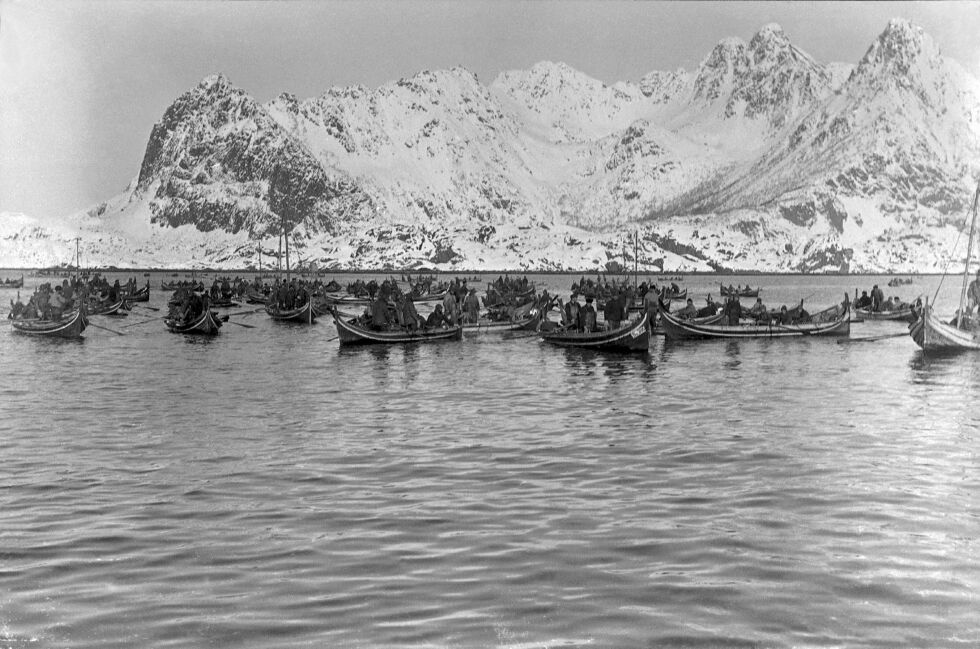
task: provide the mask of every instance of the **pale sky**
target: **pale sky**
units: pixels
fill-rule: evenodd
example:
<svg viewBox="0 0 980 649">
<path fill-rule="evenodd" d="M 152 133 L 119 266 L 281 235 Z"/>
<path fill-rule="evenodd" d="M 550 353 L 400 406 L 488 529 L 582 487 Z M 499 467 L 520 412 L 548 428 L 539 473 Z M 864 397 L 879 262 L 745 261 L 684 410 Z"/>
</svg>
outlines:
<svg viewBox="0 0 980 649">
<path fill-rule="evenodd" d="M 62 217 L 120 193 L 138 172 L 150 131 L 174 99 L 211 73 L 222 72 L 236 85 L 264 103 L 284 91 L 303 99 L 320 95 L 330 87 L 358 84 L 371 88 L 425 70 L 464 66 L 488 85 L 501 70 L 526 69 L 541 60 L 562 61 L 604 82 L 634 81 L 652 70 L 694 69 L 718 41 L 731 35 L 748 41 L 765 23 L 780 23 L 791 42 L 820 61 L 856 63 L 893 17 L 904 17 L 923 28 L 949 56 L 980 78 L 980 2 L 766 2 L 466 1 L 237 2 L 201 0 L 0 0 L 0 209 L 44 217 Z"/>
</svg>

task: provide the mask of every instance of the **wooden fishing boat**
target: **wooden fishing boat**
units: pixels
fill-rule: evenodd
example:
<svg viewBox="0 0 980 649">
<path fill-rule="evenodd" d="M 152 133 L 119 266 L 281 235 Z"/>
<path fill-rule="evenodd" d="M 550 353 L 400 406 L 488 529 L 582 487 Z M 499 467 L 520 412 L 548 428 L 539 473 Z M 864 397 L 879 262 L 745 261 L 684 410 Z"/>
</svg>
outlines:
<svg viewBox="0 0 980 649">
<path fill-rule="evenodd" d="M 643 313 L 641 317 L 611 331 L 582 332 L 562 330 L 556 330 L 552 332 L 542 332 L 540 336 L 543 341 L 554 345 L 587 349 L 608 352 L 633 353 L 643 353 L 648 351 L 650 331 L 649 322 L 649 314 Z"/>
<path fill-rule="evenodd" d="M 744 288 L 740 288 L 730 289 L 720 284 L 720 292 L 723 297 L 728 297 L 733 293 L 740 297 L 758 297 L 761 290 L 761 288 L 752 289 L 748 287 Z"/>
<path fill-rule="evenodd" d="M 369 296 L 343 295 L 332 293 L 328 293 L 322 296 L 323 301 L 328 304 L 340 306 L 366 306 L 370 304 L 372 300 Z"/>
<path fill-rule="evenodd" d="M 809 322 L 793 324 L 763 323 L 752 323 L 733 325 L 719 323 L 711 324 L 698 323 L 677 318 L 661 310 L 660 321 L 668 338 L 673 340 L 724 338 L 763 338 L 815 336 L 848 336 L 850 331 L 850 305 L 849 298 L 845 297 L 844 302 L 812 315 Z"/>
<path fill-rule="evenodd" d="M 930 304 L 927 298 L 917 319 L 909 325 L 909 333 L 915 343 L 925 351 L 948 352 L 971 350 L 980 350 L 980 327 L 974 324 L 966 309 L 970 268 L 976 231 L 976 225 L 980 195 L 980 182 L 978 182 L 973 204 L 967 254 L 957 315 L 951 322 L 945 322 L 934 314 L 934 305 Z"/>
<path fill-rule="evenodd" d="M 0 288 L 14 289 L 18 289 L 23 287 L 24 283 L 24 279 L 23 275 L 17 280 L 6 278 L 0 281 Z"/>
<path fill-rule="evenodd" d="M 213 335 L 218 334 L 221 326 L 220 320 L 216 319 L 210 309 L 209 299 L 204 296 L 202 313 L 185 321 L 180 321 L 174 318 L 165 318 L 164 323 L 172 333 Z"/>
<path fill-rule="evenodd" d="M 476 323 L 464 322 L 462 325 L 463 331 L 469 333 L 492 332 L 521 331 L 536 331 L 538 326 L 542 320 L 542 313 L 537 309 L 532 309 L 530 313 L 525 317 L 508 320 L 500 320 L 496 321 L 486 318 L 482 318 Z"/>
<path fill-rule="evenodd" d="M 268 298 L 265 294 L 258 292 L 254 290 L 248 290 L 246 293 L 246 297 L 245 301 L 249 304 L 265 304 L 268 302 Z"/>
<path fill-rule="evenodd" d="M 242 305 L 234 301 L 228 297 L 223 297 L 219 298 L 211 298 L 211 306 L 217 308 L 222 308 L 237 307 Z"/>
<path fill-rule="evenodd" d="M 413 293 L 413 301 L 416 303 L 426 303 L 441 302 L 445 297 L 447 290 L 431 292 L 430 293 L 416 297 Z"/>
<path fill-rule="evenodd" d="M 916 317 L 910 306 L 904 308 L 885 311 L 873 311 L 867 308 L 854 308 L 854 313 L 856 317 L 869 321 L 897 321 L 912 322 Z"/>
<path fill-rule="evenodd" d="M 77 339 L 81 337 L 88 324 L 86 307 L 82 305 L 77 309 L 67 314 L 60 320 L 43 320 L 39 319 L 11 320 L 11 325 L 15 332 L 33 336 L 72 339 Z"/>
<path fill-rule="evenodd" d="M 352 320 L 344 320 L 335 309 L 332 314 L 337 328 L 339 341 L 341 345 L 362 344 L 424 343 L 451 340 L 461 340 L 463 328 L 459 326 L 447 328 L 421 329 L 408 331 L 404 330 L 390 331 L 374 331 L 360 326 Z"/>
<path fill-rule="evenodd" d="M 120 297 L 121 297 L 130 302 L 149 302 L 149 295 L 150 287 L 148 281 L 146 285 L 136 290 L 131 294 L 124 291 L 120 293 Z"/>
<path fill-rule="evenodd" d="M 127 301 L 121 298 L 114 302 L 97 303 L 99 302 L 90 303 L 88 307 L 88 315 L 117 315 L 124 310 L 129 311 Z"/>
<path fill-rule="evenodd" d="M 312 300 L 307 300 L 303 305 L 290 309 L 280 309 L 277 304 L 273 303 L 266 304 L 265 310 L 270 317 L 274 320 L 284 322 L 293 322 L 307 324 L 315 324 L 317 315 Z"/>
<path fill-rule="evenodd" d="M 682 290 L 675 292 L 668 292 L 668 296 L 671 301 L 682 301 L 687 299 L 688 293 L 688 289 L 686 288 Z"/>
<path fill-rule="evenodd" d="M 160 288 L 164 291 L 173 291 L 182 288 L 188 288 L 192 290 L 200 292 L 205 290 L 205 287 L 202 283 L 192 282 L 174 281 L 176 282 L 161 282 Z"/>
<path fill-rule="evenodd" d="M 725 316 L 722 312 L 714 315 L 684 319 L 683 321 L 697 324 L 706 325 L 719 324 L 724 320 Z M 654 335 L 666 336 L 666 331 L 660 319 L 659 315 L 653 323 L 652 321 L 651 334 Z"/>
</svg>

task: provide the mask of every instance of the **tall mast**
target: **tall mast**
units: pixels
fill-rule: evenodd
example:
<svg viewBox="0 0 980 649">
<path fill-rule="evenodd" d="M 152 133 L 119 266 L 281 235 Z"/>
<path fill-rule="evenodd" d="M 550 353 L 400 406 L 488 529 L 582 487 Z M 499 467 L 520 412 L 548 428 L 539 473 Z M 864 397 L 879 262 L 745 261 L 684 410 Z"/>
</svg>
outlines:
<svg viewBox="0 0 980 649">
<path fill-rule="evenodd" d="M 638 261 L 638 231 L 634 231 L 634 296 L 637 290 Z"/>
<path fill-rule="evenodd" d="M 964 270 L 959 307 L 957 318 L 957 328 L 959 328 L 964 314 L 964 306 L 965 306 L 970 273 L 970 266 L 972 258 L 978 208 L 978 201 L 980 201 L 980 181 L 978 184 L 973 203 L 972 212 L 971 224 L 968 243 L 967 255 Z"/>
<path fill-rule="evenodd" d="M 76 283 L 80 282 L 80 237 L 76 237 Z"/>
<path fill-rule="evenodd" d="M 290 271 L 289 248 L 289 236 L 290 232 L 288 230 L 284 236 L 285 241 L 286 261 L 286 275 L 287 283 L 290 279 Z"/>
</svg>

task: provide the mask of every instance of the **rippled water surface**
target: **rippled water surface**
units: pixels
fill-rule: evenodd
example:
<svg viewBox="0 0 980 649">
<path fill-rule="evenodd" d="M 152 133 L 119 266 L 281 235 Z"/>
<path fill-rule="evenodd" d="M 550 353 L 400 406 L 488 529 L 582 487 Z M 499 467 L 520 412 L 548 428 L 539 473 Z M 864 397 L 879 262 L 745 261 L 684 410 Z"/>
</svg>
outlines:
<svg viewBox="0 0 980 649">
<path fill-rule="evenodd" d="M 927 357 L 906 337 L 847 343 L 817 338 L 672 344 L 655 337 L 646 356 L 610 356 L 546 346 L 533 337 L 478 334 L 458 342 L 402 347 L 340 349 L 328 320 L 310 327 L 275 324 L 262 313 L 237 317 L 210 341 L 172 335 L 144 306 L 126 318 L 95 317 L 92 322 L 128 335 L 90 328 L 83 342 L 37 341 L 0 328 L 0 647 L 975 647 L 980 645 L 980 475 L 980 355 Z M 770 306 L 805 298 L 813 309 L 888 278 L 751 277 Z M 903 332 L 901 323 L 853 324 L 852 339 Z M 940 279 L 927 277 L 887 294 L 932 296 Z M 717 291 L 717 277 L 689 277 L 682 283 L 698 296 Z M 947 279 L 938 298 L 951 312 L 960 287 Z M 566 295 L 572 277 L 541 276 L 537 280 Z M 166 302 L 154 275 L 151 308 Z"/>
</svg>

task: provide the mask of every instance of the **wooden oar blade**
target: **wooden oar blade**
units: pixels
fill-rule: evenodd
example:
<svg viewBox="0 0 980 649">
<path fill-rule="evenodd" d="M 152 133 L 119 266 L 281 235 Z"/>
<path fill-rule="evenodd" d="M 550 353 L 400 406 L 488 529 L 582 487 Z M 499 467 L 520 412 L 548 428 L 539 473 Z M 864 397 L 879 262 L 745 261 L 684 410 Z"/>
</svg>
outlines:
<svg viewBox="0 0 980 649">
<path fill-rule="evenodd" d="M 87 326 L 93 327 L 95 328 L 104 330 L 115 334 L 120 336 L 124 336 L 128 334 L 95 324 L 89 321 Z"/>
</svg>

